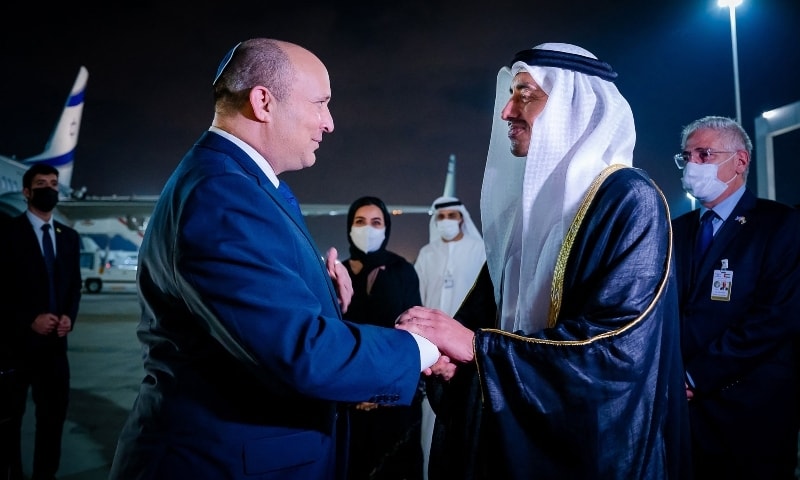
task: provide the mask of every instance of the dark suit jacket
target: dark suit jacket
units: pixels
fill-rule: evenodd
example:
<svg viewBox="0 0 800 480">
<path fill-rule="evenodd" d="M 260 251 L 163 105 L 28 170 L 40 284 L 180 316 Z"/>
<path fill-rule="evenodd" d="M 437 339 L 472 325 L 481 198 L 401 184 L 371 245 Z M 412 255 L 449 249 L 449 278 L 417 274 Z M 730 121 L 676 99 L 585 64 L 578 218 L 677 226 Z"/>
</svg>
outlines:
<svg viewBox="0 0 800 480">
<path fill-rule="evenodd" d="M 353 324 L 342 320 L 336 293 L 321 256 L 300 214 L 285 201 L 258 166 L 235 144 L 212 132 L 206 132 L 180 163 L 166 185 L 150 219 L 139 255 L 139 286 L 144 312 L 137 333 L 144 347 L 145 376 L 131 415 L 121 434 L 110 479 L 208 478 L 331 479 L 343 472 L 336 448 L 336 401 L 410 404 L 420 375 L 419 352 L 412 335 L 399 330 Z"/>
<path fill-rule="evenodd" d="M 25 213 L 2 222 L 0 237 L 0 303 L 3 309 L 0 331 L 0 349 L 11 354 L 12 358 L 21 359 L 24 355 L 35 354 L 37 348 L 54 348 L 67 350 L 67 337 L 58 337 L 55 333 L 45 336 L 37 334 L 31 329 L 31 325 L 37 315 L 48 311 L 49 295 L 47 271 L 37 235 Z M 75 324 L 81 295 L 81 278 L 79 262 L 80 238 L 76 231 L 60 222 L 54 221 L 56 242 L 55 282 L 58 311 L 51 313 L 66 314 Z"/>
<path fill-rule="evenodd" d="M 797 463 L 798 403 L 797 335 L 800 328 L 800 224 L 798 212 L 787 206 L 757 197 L 747 190 L 716 235 L 695 276 L 691 275 L 695 234 L 699 227 L 699 210 L 692 211 L 673 220 L 681 315 L 682 349 L 685 367 L 695 384 L 695 397 L 689 403 L 696 461 L 701 462 L 714 454 L 729 458 L 728 462 L 719 464 L 716 470 L 721 478 L 776 478 L 769 473 L 777 465 L 790 473 Z M 713 272 L 720 269 L 722 259 L 728 259 L 728 269 L 733 271 L 730 301 L 711 300 Z M 730 476 L 724 473 L 723 468 L 731 468 Z"/>
</svg>

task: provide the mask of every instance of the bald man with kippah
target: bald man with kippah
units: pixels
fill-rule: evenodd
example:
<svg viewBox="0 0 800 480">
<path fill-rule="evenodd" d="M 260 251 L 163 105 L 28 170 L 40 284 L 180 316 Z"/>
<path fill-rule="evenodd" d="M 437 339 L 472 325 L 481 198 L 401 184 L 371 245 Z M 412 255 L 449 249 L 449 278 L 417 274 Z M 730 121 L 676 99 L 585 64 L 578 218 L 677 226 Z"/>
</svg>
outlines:
<svg viewBox="0 0 800 480">
<path fill-rule="evenodd" d="M 352 281 L 334 248 L 324 258 L 317 248 L 294 197 L 280 175 L 314 166 L 321 139 L 335 128 L 329 105 L 332 93 L 327 68 L 316 55 L 299 45 L 274 39 L 252 38 L 239 43 L 222 58 L 212 83 L 214 115 L 211 124 L 191 146 L 167 182 L 151 216 L 139 255 L 138 286 L 143 313 L 136 333 L 143 349 L 144 374 L 136 401 L 120 434 L 109 480 L 292 479 L 337 480 L 347 478 L 347 422 L 338 405 L 365 402 L 389 406 L 410 405 L 417 395 L 420 373 L 440 356 L 435 346 L 423 337 L 376 325 L 360 325 L 344 320 L 342 314 L 352 306 Z"/>
</svg>

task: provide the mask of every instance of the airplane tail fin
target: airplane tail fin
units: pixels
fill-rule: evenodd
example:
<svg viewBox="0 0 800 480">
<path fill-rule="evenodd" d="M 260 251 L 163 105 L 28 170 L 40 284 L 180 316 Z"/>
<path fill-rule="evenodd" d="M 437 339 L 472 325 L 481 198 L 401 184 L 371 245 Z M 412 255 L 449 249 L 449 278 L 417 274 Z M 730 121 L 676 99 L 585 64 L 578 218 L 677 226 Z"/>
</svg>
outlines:
<svg viewBox="0 0 800 480">
<path fill-rule="evenodd" d="M 445 184 L 442 196 L 456 197 L 455 181 L 456 169 L 456 158 L 455 154 L 451 154 L 449 158 L 446 177 Z"/>
<path fill-rule="evenodd" d="M 68 195 L 71 193 L 71 178 L 73 169 L 75 149 L 77 145 L 84 102 L 85 90 L 88 78 L 88 71 L 85 66 L 81 66 L 73 86 L 58 122 L 42 153 L 25 159 L 21 162 L 29 166 L 38 163 L 45 163 L 56 167 L 59 171 L 59 182 L 62 186 L 61 190 Z"/>
</svg>

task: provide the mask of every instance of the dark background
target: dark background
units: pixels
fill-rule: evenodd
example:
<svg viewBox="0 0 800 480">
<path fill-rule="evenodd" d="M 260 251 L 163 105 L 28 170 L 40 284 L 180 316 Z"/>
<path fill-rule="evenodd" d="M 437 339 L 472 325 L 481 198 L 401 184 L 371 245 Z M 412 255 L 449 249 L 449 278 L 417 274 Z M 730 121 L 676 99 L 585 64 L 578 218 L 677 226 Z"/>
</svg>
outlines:
<svg viewBox="0 0 800 480">
<path fill-rule="evenodd" d="M 377 195 L 390 204 L 430 204 L 442 191 L 449 154 L 457 155 L 457 191 L 480 226 L 479 196 L 490 130 L 496 72 L 519 50 L 546 42 L 567 42 L 582 46 L 613 66 L 619 74 L 617 86 L 630 103 L 638 126 L 634 165 L 647 169 L 668 196 L 673 216 L 688 211 L 692 205 L 680 188 L 680 174 L 670 158 L 678 151 L 680 128 L 695 119 L 708 114 L 736 117 L 729 12 L 714 0 L 525 2 L 498 0 L 471 7 L 460 1 L 364 2 L 288 2 L 279 6 L 264 1 L 194 2 L 179 6 L 169 2 L 123 2 L 101 6 L 66 2 L 55 6 L 37 2 L 15 3 L 15 14 L 3 7 L 4 26 L 0 35 L 0 88 L 3 113 L 0 122 L 0 152 L 22 158 L 42 151 L 81 64 L 90 70 L 72 186 L 96 195 L 157 194 L 180 158 L 213 119 L 211 81 L 220 58 L 238 41 L 259 35 L 296 42 L 318 54 L 331 74 L 335 133 L 324 136 L 314 168 L 284 174 L 302 203 L 348 203 L 363 194 Z M 737 9 L 737 37 L 743 125 L 754 138 L 754 118 L 763 112 L 800 100 L 800 0 L 746 0 Z M 800 129 L 775 139 L 778 200 L 800 204 L 796 158 L 800 147 Z M 427 238 L 428 219 L 424 214 L 395 217 L 389 247 L 413 261 Z M 344 216 L 306 219 L 321 248 L 347 246 Z M 753 163 L 747 185 L 756 190 L 756 167 Z"/>
</svg>

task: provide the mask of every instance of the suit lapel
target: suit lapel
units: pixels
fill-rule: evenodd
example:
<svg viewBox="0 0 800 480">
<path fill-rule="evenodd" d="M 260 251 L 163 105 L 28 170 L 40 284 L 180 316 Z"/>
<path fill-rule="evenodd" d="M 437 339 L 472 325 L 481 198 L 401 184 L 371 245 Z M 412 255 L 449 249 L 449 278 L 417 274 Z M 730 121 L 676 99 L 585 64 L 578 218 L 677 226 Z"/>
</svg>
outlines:
<svg viewBox="0 0 800 480">
<path fill-rule="evenodd" d="M 251 177 L 261 188 L 285 213 L 294 224 L 305 239 L 310 250 L 320 265 L 323 274 L 327 280 L 329 290 L 335 304 L 338 304 L 337 296 L 323 259 L 320 255 L 315 242 L 306 225 L 302 214 L 297 213 L 296 209 L 289 204 L 257 164 L 240 148 L 232 142 L 218 134 L 208 131 L 201 136 L 197 143 L 204 147 L 216 150 L 230 157 L 239 165 L 243 172 Z"/>
<path fill-rule="evenodd" d="M 20 238 L 20 248 L 26 249 L 28 258 L 36 259 L 37 270 L 39 271 L 40 275 L 47 276 L 47 269 L 42 251 L 39 242 L 39 238 L 25 211 L 18 217 L 18 227 L 17 231 Z M 56 260 L 58 257 L 58 250 L 56 250 Z"/>
<path fill-rule="evenodd" d="M 694 251 L 695 247 L 694 245 L 698 234 L 699 226 L 700 209 L 695 209 L 688 218 L 681 219 L 682 223 L 676 224 L 675 238 L 682 242 L 680 250 L 682 254 L 675 257 L 679 260 L 678 269 L 678 273 L 681 277 L 682 292 L 687 298 L 692 293 L 699 269 L 699 265 L 695 265 Z"/>
<path fill-rule="evenodd" d="M 749 190 L 745 190 L 744 194 L 716 234 L 709 248 L 698 267 L 695 275 L 695 279 L 705 278 L 708 275 L 715 269 L 721 268 L 720 260 L 723 258 L 726 249 L 747 224 L 746 220 L 756 203 L 756 198 Z"/>
<path fill-rule="evenodd" d="M 66 271 L 63 266 L 66 261 L 69 250 L 68 245 L 65 244 L 66 240 L 62 230 L 64 225 L 54 221 L 53 224 L 56 241 L 55 275 L 59 276 L 59 272 Z M 58 284 L 61 284 L 59 280 Z"/>
<path fill-rule="evenodd" d="M 250 156 L 235 144 L 222 136 L 212 132 L 206 131 L 197 142 L 204 147 L 216 150 L 230 157 L 239 165 L 243 172 L 253 178 L 261 188 L 289 217 L 303 233 L 313 246 L 315 245 L 302 217 L 282 196 L 266 175 Z"/>
</svg>

